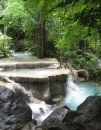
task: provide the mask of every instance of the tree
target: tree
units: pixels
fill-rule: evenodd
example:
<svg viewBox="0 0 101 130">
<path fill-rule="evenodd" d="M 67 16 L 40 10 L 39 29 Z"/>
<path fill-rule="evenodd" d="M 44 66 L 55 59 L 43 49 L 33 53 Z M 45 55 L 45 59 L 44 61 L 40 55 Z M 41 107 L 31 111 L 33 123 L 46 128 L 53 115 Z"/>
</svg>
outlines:
<svg viewBox="0 0 101 130">
<path fill-rule="evenodd" d="M 7 57 L 9 57 L 11 55 L 11 51 L 9 50 L 12 43 L 12 38 L 7 36 L 7 35 L 1 33 L 3 32 L 0 32 L 0 58 Z"/>
<path fill-rule="evenodd" d="M 4 32 L 5 36 L 7 33 L 9 36 L 9 32 L 6 31 L 9 30 L 14 30 L 13 33 L 14 33 L 13 36 L 13 41 L 15 49 L 16 50 L 17 43 L 17 39 L 18 39 L 21 33 L 19 33 L 15 38 L 15 35 L 19 27 L 19 30 L 21 30 L 23 26 L 22 25 L 25 18 L 28 18 L 28 13 L 25 12 L 24 7 L 22 1 L 17 2 L 19 1 L 16 0 L 12 1 L 13 0 L 8 0 L 7 2 L 3 2 L 2 1 L 3 5 L 1 3 L 1 12 L 0 10 L 1 14 L 1 17 L 0 24 L 4 26 Z"/>
<path fill-rule="evenodd" d="M 100 37 L 98 27 L 99 24 L 100 26 L 100 21 L 98 17 L 96 16 L 95 20 L 91 19 L 97 13 L 99 17 L 100 10 L 99 12 L 100 2 L 98 2 L 98 1 L 91 4 L 92 0 L 91 1 L 81 0 L 64 0 L 66 1 L 58 0 L 53 0 L 49 1 L 43 0 L 36 1 L 38 0 L 19 0 L 21 1 L 15 0 L 8 0 L 7 2 L 3 1 L 2 0 L 1 8 L 2 6 L 1 15 L 1 24 L 3 24 L 5 28 L 6 26 L 10 31 L 12 30 L 16 32 L 16 35 L 12 34 L 12 35 L 15 40 L 15 45 L 22 45 L 23 43 L 22 49 L 24 46 L 28 50 L 34 51 L 32 52 L 34 53 L 38 49 L 37 54 L 39 58 L 41 58 L 46 57 L 51 47 L 56 48 L 57 48 L 57 51 L 54 51 L 56 55 L 56 53 L 57 53 L 62 65 L 63 61 L 64 60 L 68 60 L 68 58 L 75 58 L 75 55 L 80 56 L 78 57 L 86 58 L 86 52 L 95 51 L 98 56 L 101 54 L 96 51 L 99 50 L 100 42 Z M 94 11 L 90 14 L 92 7 Z M 18 39 L 19 41 L 20 44 L 18 44 Z M 51 44 L 50 46 L 47 44 Z M 96 9 L 97 11 L 94 10 Z M 21 40 L 19 39 L 22 38 Z"/>
<path fill-rule="evenodd" d="M 37 38 L 36 38 L 38 42 L 38 47 L 39 57 L 41 58 L 45 57 L 47 52 L 46 37 L 46 32 L 47 34 L 46 29 L 47 16 L 49 15 L 49 14 L 52 8 L 54 8 L 54 7 L 58 2 L 55 0 L 56 1 L 51 0 L 53 1 L 40 0 L 38 1 L 34 0 L 36 1 L 29 0 L 31 1 L 27 0 L 23 0 L 25 1 L 25 7 L 28 7 L 28 9 L 32 15 L 34 11 L 36 15 L 36 19 L 38 20 L 36 20 L 38 24 L 37 25 L 36 31 L 37 33 Z"/>
</svg>

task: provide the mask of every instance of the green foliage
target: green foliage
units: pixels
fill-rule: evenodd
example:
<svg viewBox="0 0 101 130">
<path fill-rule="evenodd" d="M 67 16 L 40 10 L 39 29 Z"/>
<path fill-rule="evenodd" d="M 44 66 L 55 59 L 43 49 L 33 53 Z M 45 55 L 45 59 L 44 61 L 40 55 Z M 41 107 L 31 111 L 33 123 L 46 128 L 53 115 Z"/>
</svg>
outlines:
<svg viewBox="0 0 101 130">
<path fill-rule="evenodd" d="M 33 40 L 29 39 L 24 39 L 20 41 L 20 45 L 21 45 L 24 51 L 32 52 L 33 55 L 37 55 L 38 53 L 38 47 L 36 43 L 33 43 Z"/>
<path fill-rule="evenodd" d="M 98 57 L 96 57 L 96 55 L 90 53 L 86 53 L 86 67 L 91 71 L 96 72 L 96 68 L 98 67 Z"/>
<path fill-rule="evenodd" d="M 91 75 L 92 77 L 91 78 L 96 80 L 96 82 L 98 82 L 101 87 L 101 68 L 97 67 L 99 68 L 96 68 L 96 73 L 93 73 L 92 71 Z"/>
<path fill-rule="evenodd" d="M 42 0 L 38 0 L 40 1 L 34 0 L 9 0 L 5 1 L 1 0 L 0 3 L 0 24 L 4 27 L 6 26 L 8 30 L 13 29 L 12 37 L 15 38 L 12 40 L 17 42 L 15 44 L 20 43 L 21 50 L 25 51 L 30 51 L 34 53 L 35 54 L 41 53 L 39 52 L 45 50 L 46 56 L 58 57 L 63 64 L 64 60 L 66 63 L 70 58 L 73 64 L 77 69 L 84 68 L 88 69 L 92 73 L 96 75 L 98 74 L 97 63 L 98 58 L 101 58 L 101 38 L 100 34 L 101 30 L 101 2 L 97 0 L 98 1 L 90 0 L 92 1 L 82 0 L 71 0 L 66 1 L 58 0 L 48 0 L 50 1 Z M 25 35 L 19 35 L 20 31 L 17 32 L 17 30 L 21 30 L 21 32 Z M 7 34 L 12 34 L 9 32 L 7 32 Z M 2 31 L 4 30 L 3 28 Z"/>
<path fill-rule="evenodd" d="M 7 4 L 6 2 L 6 7 L 4 8 L 2 8 L 1 14 L 2 18 L 1 23 L 9 27 L 18 27 L 24 31 L 28 30 L 26 29 L 30 30 L 32 29 L 32 25 L 33 27 L 35 22 L 34 20 L 30 15 L 30 13 L 24 8 L 24 4 L 23 1 L 19 0 L 21 1 L 15 0 L 9 0 Z"/>
<path fill-rule="evenodd" d="M 77 57 L 73 59 L 73 63 L 76 69 L 86 68 L 85 67 L 85 58 L 79 55 L 77 55 Z"/>
<path fill-rule="evenodd" d="M 94 91 L 94 96 L 98 96 L 99 94 L 99 88 L 97 86 Z"/>
<path fill-rule="evenodd" d="M 101 87 L 99 83 L 97 84 L 96 84 L 94 92 L 94 96 L 98 96 L 101 95 L 101 88 L 99 87 Z"/>
<path fill-rule="evenodd" d="M 3 57 L 7 57 L 11 55 L 11 53 L 10 48 L 12 43 L 11 40 L 12 40 L 11 37 L 6 36 L 8 35 L 3 35 L 0 31 L 0 58 Z"/>
<path fill-rule="evenodd" d="M 86 53 L 86 61 L 85 68 L 88 69 L 89 73 L 90 73 L 90 77 L 93 79 L 96 77 L 95 81 L 96 80 L 99 78 L 98 64 L 98 57 L 95 55 L 91 53 Z"/>
</svg>

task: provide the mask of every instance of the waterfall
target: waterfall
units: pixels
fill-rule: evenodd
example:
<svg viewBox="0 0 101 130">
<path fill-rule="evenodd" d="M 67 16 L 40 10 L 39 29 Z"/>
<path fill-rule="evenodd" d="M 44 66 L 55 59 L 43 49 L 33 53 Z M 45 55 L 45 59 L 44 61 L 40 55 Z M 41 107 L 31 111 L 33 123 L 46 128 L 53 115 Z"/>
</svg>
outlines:
<svg viewBox="0 0 101 130">
<path fill-rule="evenodd" d="M 53 110 L 52 111 L 52 106 L 50 105 L 48 105 L 44 103 L 39 103 L 41 104 L 35 103 L 27 103 L 30 107 L 32 111 L 32 119 L 38 120 L 37 121 L 39 124 L 41 122 L 49 116 L 47 115 L 50 115 L 51 114 Z"/>
<path fill-rule="evenodd" d="M 32 95 L 31 91 L 27 91 L 24 87 L 20 86 L 19 84 L 14 82 L 15 81 L 12 81 L 15 91 L 24 101 L 25 99 L 25 101 L 31 109 L 32 111 L 32 119 L 35 119 L 37 121 L 38 125 L 45 119 L 49 116 L 47 115 L 50 115 L 55 108 L 55 106 L 49 105 L 47 104 L 43 101 L 41 101 L 33 97 L 33 93 Z"/>
<path fill-rule="evenodd" d="M 42 101 L 39 102 L 41 103 L 31 102 L 27 102 L 28 106 L 31 108 L 32 112 L 32 119 L 36 120 L 38 125 L 39 125 L 52 113 L 55 108 L 55 105 L 54 107 L 51 105 L 49 105 Z M 31 98 L 31 100 L 32 100 L 32 99 Z"/>
<path fill-rule="evenodd" d="M 74 83 L 73 82 L 72 73 L 69 73 L 68 76 L 67 86 L 71 89 L 76 90 L 78 90 L 78 86 Z"/>
</svg>

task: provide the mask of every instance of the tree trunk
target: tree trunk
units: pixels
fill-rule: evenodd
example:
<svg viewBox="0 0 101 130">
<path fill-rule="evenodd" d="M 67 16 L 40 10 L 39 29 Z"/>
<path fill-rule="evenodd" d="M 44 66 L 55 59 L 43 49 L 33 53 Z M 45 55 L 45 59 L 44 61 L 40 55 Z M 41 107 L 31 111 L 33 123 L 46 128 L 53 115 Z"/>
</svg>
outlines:
<svg viewBox="0 0 101 130">
<path fill-rule="evenodd" d="M 38 56 L 40 58 L 44 58 L 46 53 L 45 50 L 46 49 L 45 46 L 45 22 L 44 17 L 42 12 L 40 12 L 40 24 L 39 31 L 38 44 L 39 53 Z"/>
<path fill-rule="evenodd" d="M 6 38 L 7 30 L 7 26 L 4 26 L 4 42 L 2 44 L 3 49 L 5 50 L 4 45 L 5 47 Z"/>
</svg>

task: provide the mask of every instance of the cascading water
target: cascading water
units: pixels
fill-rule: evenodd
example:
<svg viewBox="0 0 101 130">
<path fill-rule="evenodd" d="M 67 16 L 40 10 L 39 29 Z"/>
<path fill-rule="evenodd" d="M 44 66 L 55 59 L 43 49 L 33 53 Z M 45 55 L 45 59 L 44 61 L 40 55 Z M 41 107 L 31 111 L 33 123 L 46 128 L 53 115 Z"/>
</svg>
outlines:
<svg viewBox="0 0 101 130">
<path fill-rule="evenodd" d="M 58 85 L 57 84 L 55 88 L 55 82 L 62 86 L 62 87 L 64 90 L 58 92 L 62 94 L 63 94 L 65 90 L 64 80 L 65 82 L 66 80 L 67 73 L 70 71 L 67 69 L 57 69 L 58 64 L 59 65 L 58 61 L 54 58 L 52 58 L 38 59 L 38 58 L 26 53 L 25 54 L 20 53 L 20 55 L 13 53 L 15 54 L 14 57 L 6 58 L 0 60 L 0 66 L 2 69 L 1 73 L 0 71 L 0 76 L 6 76 L 12 80 L 16 81 L 14 82 L 12 81 L 15 90 L 23 100 L 25 100 L 32 110 L 32 118 L 38 121 L 39 123 L 43 121 L 55 108 L 55 107 L 46 104 L 41 101 L 37 102 L 36 100 L 36 103 L 32 95 L 33 92 L 31 94 L 30 89 L 30 84 L 35 87 L 37 87 L 33 90 L 34 92 L 34 98 L 35 96 L 35 92 L 38 96 L 37 90 L 40 89 L 41 93 L 41 94 L 38 95 L 44 94 L 42 95 L 44 99 L 50 98 L 50 91 L 49 85 L 52 84 L 51 85 L 53 88 L 51 91 L 55 90 L 56 87 L 56 90 Z M 24 88 L 25 86 L 24 84 L 22 88 L 19 84 L 16 83 L 26 84 L 28 91 Z M 52 68 L 48 68 L 52 63 L 57 64 L 57 65 Z M 49 79 L 49 77 L 51 77 L 51 81 Z M 43 100 L 42 97 L 41 98 L 37 98 Z M 64 78 L 62 79 L 62 81 L 60 77 Z M 50 81 L 52 83 L 49 84 Z M 38 68 L 43 68 L 41 69 Z M 35 69 L 36 68 L 38 69 Z M 46 86 L 48 87 L 45 87 Z"/>
<path fill-rule="evenodd" d="M 30 107 L 32 111 L 32 119 L 38 120 L 36 121 L 39 123 L 40 123 L 45 119 L 49 116 L 47 115 L 50 115 L 51 114 L 53 110 L 52 111 L 52 106 L 51 105 L 47 105 L 42 103 L 38 104 L 39 103 L 33 103 L 29 102 L 31 103 L 27 103 Z"/>
<path fill-rule="evenodd" d="M 37 89 L 39 88 L 42 94 L 43 93 L 44 93 L 44 97 L 48 97 L 46 96 L 49 95 L 49 87 L 46 89 L 47 88 L 43 86 L 44 90 L 42 92 L 42 84 L 46 84 L 44 85 L 49 86 L 49 75 L 50 77 L 55 76 L 56 82 L 58 77 L 60 81 L 61 83 L 61 81 L 58 75 L 64 75 L 62 74 L 68 75 L 66 74 L 70 72 L 69 71 L 65 69 L 53 69 L 49 68 L 39 69 L 34 69 L 37 68 L 42 68 L 48 66 L 53 63 L 54 63 L 58 64 L 57 60 L 53 59 L 46 59 L 42 60 L 32 56 L 31 57 L 28 53 L 27 57 L 23 57 L 25 54 L 24 55 L 20 57 L 16 55 L 15 56 L 8 59 L 3 58 L 5 59 L 0 60 L 0 67 L 5 69 L 2 71 L 4 72 L 0 72 L 0 75 L 6 76 L 10 78 L 16 82 L 20 82 L 21 80 L 21 83 L 28 82 L 27 86 L 28 86 L 29 89 L 30 83 L 34 83 L 37 85 Z M 95 83 L 89 82 L 82 82 L 77 84 L 73 83 L 72 76 L 71 72 L 68 76 L 67 87 L 67 94 L 58 104 L 61 106 L 66 105 L 71 108 L 69 109 L 75 110 L 78 105 L 84 101 L 86 97 L 90 95 L 94 95 L 95 87 Z M 46 118 L 53 110 L 52 106 L 50 106 L 44 103 L 40 102 L 34 102 L 33 96 L 32 95 L 30 91 L 30 88 L 28 91 L 24 89 L 22 89 L 22 93 L 23 92 L 25 97 L 29 98 L 29 99 L 27 102 L 28 104 L 31 108 L 33 112 L 32 118 L 35 119 L 40 122 Z M 39 82 L 40 80 L 41 87 L 38 87 Z M 51 86 L 53 87 L 52 91 L 54 91 L 54 88 L 52 84 Z M 37 95 L 39 94 L 37 93 L 36 93 L 36 89 L 34 90 L 36 94 Z M 12 69 L 7 69 L 10 67 Z M 52 77 L 52 81 L 53 83 L 53 79 Z M 14 69 L 15 67 L 15 71 Z M 57 86 L 57 84 L 55 85 Z M 55 88 L 57 89 L 59 88 Z M 42 98 L 41 99 L 42 101 Z"/>
<path fill-rule="evenodd" d="M 63 106 L 66 105 L 72 110 L 76 110 L 77 106 L 79 106 L 88 96 L 97 95 L 95 94 L 100 95 L 101 95 L 101 87 L 95 82 L 88 81 L 84 82 L 79 82 L 75 84 L 72 79 L 72 75 L 71 72 L 68 76 L 67 85 L 67 93 L 65 97 L 60 101 L 56 104 L 59 106 Z"/>
<path fill-rule="evenodd" d="M 16 92 L 20 97 L 21 95 L 21 99 L 22 97 L 24 101 L 25 100 L 27 104 L 28 104 L 32 111 L 32 119 L 34 119 L 39 123 L 41 123 L 46 117 L 47 119 L 47 116 L 51 114 L 51 113 L 54 109 L 55 108 L 51 105 L 48 105 L 44 102 L 34 98 L 32 93 L 30 92 L 32 91 L 28 91 L 23 87 L 19 85 L 20 84 L 13 82 L 15 81 L 12 81 L 14 88 Z"/>
<path fill-rule="evenodd" d="M 67 86 L 71 89 L 76 90 L 78 90 L 78 86 L 74 83 L 73 82 L 72 73 L 69 73 L 68 76 Z"/>
<path fill-rule="evenodd" d="M 42 122 L 52 113 L 55 108 L 55 107 L 50 106 L 52 105 L 48 105 L 44 102 L 40 101 L 40 103 L 33 102 L 32 100 L 34 99 L 31 97 L 31 101 L 29 102 L 27 102 L 27 103 L 31 109 L 32 111 L 32 119 L 35 119 L 37 121 L 37 125 L 41 125 Z"/>
</svg>

